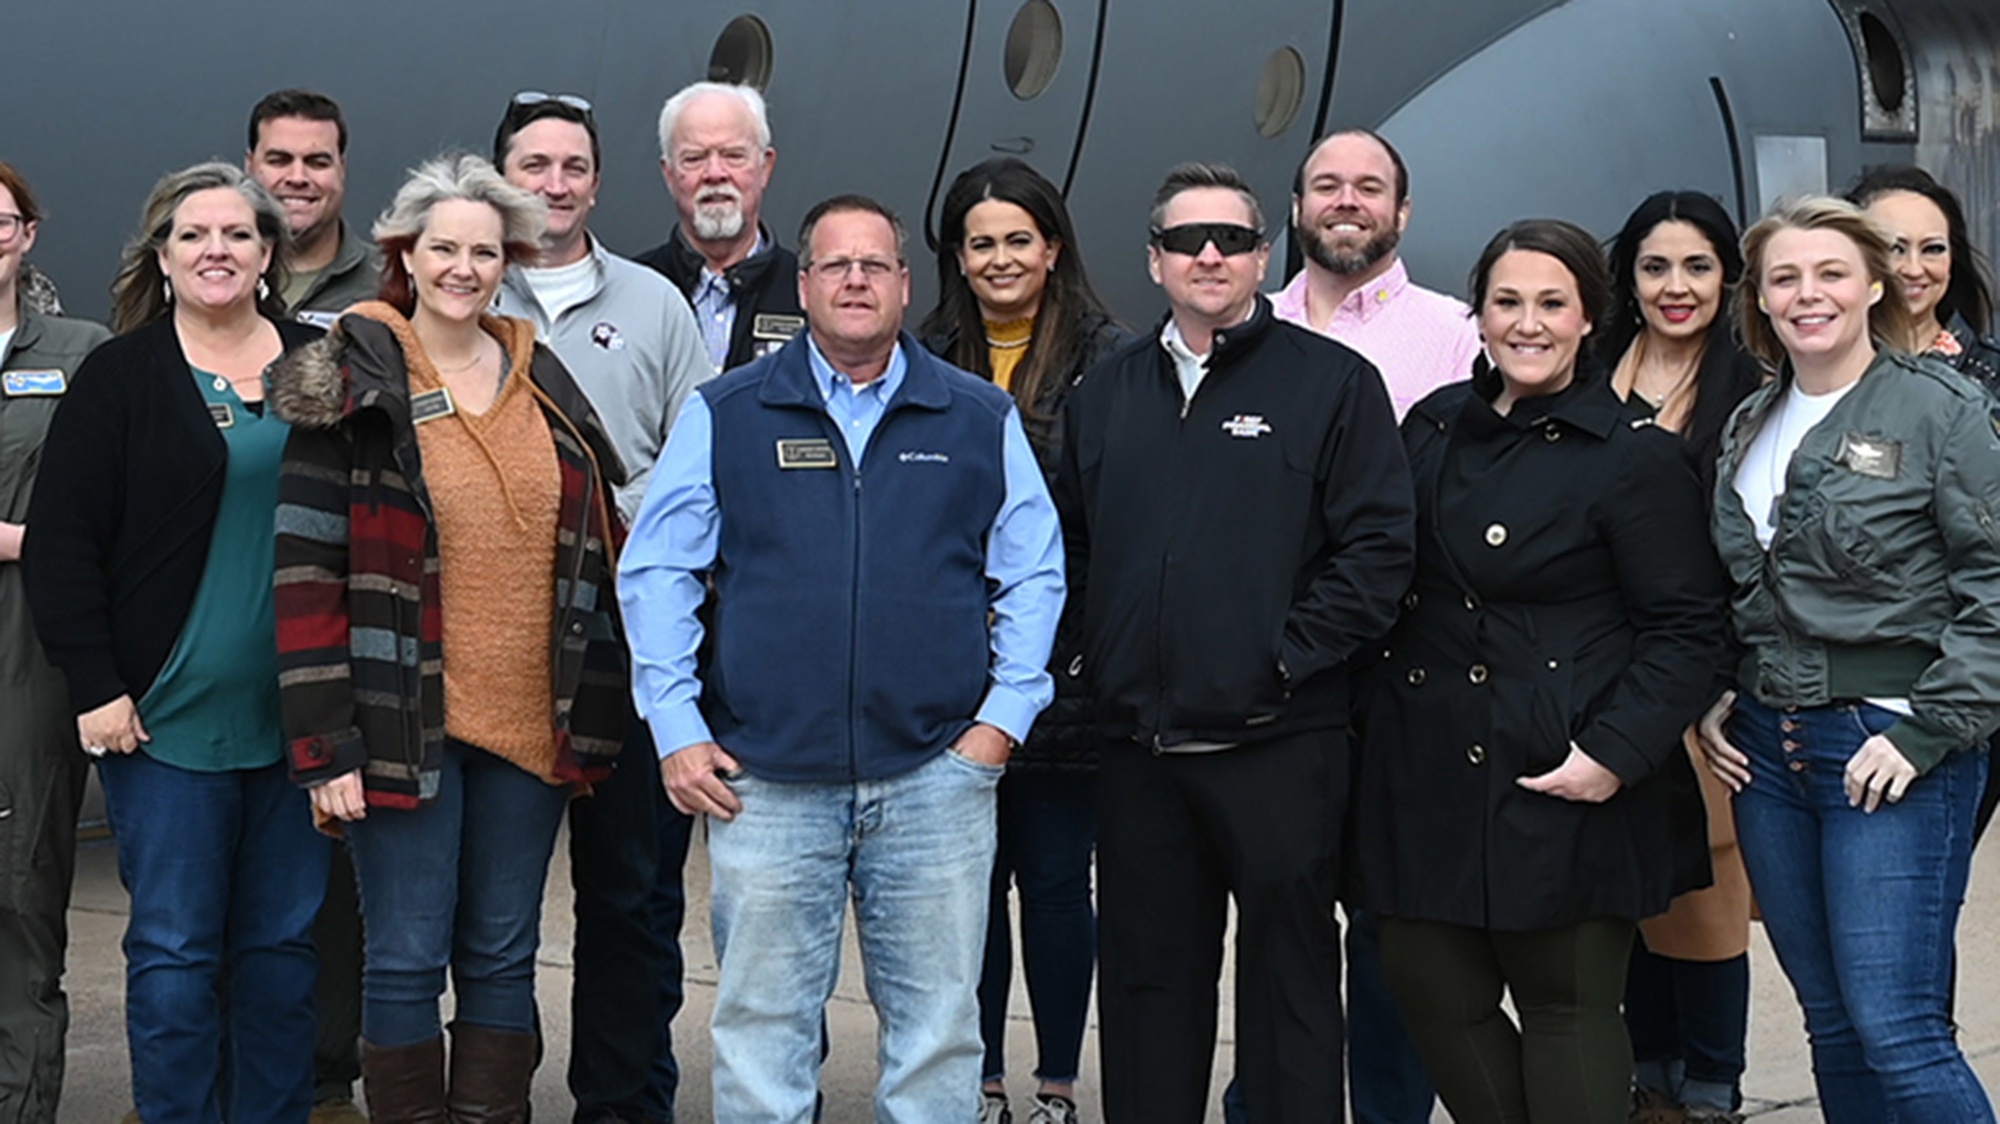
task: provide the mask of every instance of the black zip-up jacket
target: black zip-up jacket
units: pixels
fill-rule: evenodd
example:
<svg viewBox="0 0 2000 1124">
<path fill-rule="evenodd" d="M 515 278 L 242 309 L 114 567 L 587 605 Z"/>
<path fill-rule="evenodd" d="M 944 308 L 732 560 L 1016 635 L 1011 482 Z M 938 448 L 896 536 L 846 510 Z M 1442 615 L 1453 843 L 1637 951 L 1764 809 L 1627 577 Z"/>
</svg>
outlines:
<svg viewBox="0 0 2000 1124">
<path fill-rule="evenodd" d="M 760 228 L 766 248 L 723 271 L 737 305 L 724 370 L 733 369 L 777 350 L 805 327 L 805 316 L 798 299 L 796 255 L 778 244 L 766 228 Z M 659 272 L 674 284 L 691 304 L 706 261 L 687 241 L 677 225 L 665 242 L 632 259 Z"/>
<path fill-rule="evenodd" d="M 1185 402 L 1171 358 L 1155 333 L 1114 353 L 1075 388 L 1066 408 L 1064 454 L 1056 495 L 1064 523 L 1071 597 L 1084 606 L 1084 663 L 1101 732 L 1168 751 L 1189 742 L 1233 744 L 1347 724 L 1349 656 L 1387 631 L 1412 576 L 1415 538 L 1413 487 L 1389 398 L 1376 368 L 1346 346 L 1276 319 L 1261 295 L 1248 322 L 1215 333 L 1206 376 Z"/>
</svg>

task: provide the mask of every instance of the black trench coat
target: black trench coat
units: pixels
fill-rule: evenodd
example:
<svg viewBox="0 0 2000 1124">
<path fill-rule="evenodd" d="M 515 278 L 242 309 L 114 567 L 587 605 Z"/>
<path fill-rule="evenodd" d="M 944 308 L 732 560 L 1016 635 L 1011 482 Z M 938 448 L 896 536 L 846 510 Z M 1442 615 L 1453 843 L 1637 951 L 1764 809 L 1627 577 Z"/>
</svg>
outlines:
<svg viewBox="0 0 2000 1124">
<path fill-rule="evenodd" d="M 1710 700 L 1724 656 L 1725 580 L 1709 540 L 1701 487 L 1684 441 L 1627 411 L 1600 371 L 1586 370 L 1559 395 L 1520 401 L 1505 418 L 1489 405 L 1498 377 L 1444 387 L 1413 407 L 1402 428 L 1419 498 L 1418 569 L 1402 615 L 1361 684 L 1360 752 L 1351 896 L 1379 915 L 1515 931 L 1567 926 L 1593 917 L 1642 918 L 1664 911 L 1673 895 L 1709 883 L 1703 805 L 1680 735 Z M 1620 777 L 1624 787 L 1602 805 L 1572 802 L 1519 788 L 1515 780 L 1561 765 L 1572 740 Z"/>
</svg>

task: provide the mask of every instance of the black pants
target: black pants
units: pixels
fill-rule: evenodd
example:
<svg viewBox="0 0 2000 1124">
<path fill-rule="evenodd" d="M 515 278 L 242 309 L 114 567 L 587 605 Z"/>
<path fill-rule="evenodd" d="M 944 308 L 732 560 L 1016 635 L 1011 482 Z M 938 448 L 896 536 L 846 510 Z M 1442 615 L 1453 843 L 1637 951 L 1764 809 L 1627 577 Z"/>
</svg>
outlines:
<svg viewBox="0 0 2000 1124">
<path fill-rule="evenodd" d="M 1620 1009 L 1635 924 L 1625 920 L 1595 919 L 1565 928 L 1527 932 L 1506 932 L 1385 917 L 1380 924 L 1385 963 L 1412 1037 L 1454 1122 L 1462 1124 L 1623 1124 L 1627 1117 L 1633 1055 Z M 1521 1021 L 1517 1028 L 1501 1007 L 1502 992 L 1510 992 Z"/>
<path fill-rule="evenodd" d="M 333 847 L 327 889 L 312 931 L 320 965 L 315 989 L 317 1024 L 314 1054 L 314 1103 L 352 1096 L 354 1083 L 360 1078 L 359 1046 L 362 1010 L 363 933 L 356 879 L 345 843 Z"/>
<path fill-rule="evenodd" d="M 1325 1124 L 1344 1120 L 1339 935 L 1332 909 L 1349 774 L 1345 731 L 1329 729 L 1205 754 L 1156 755 L 1133 744 L 1107 746 L 1103 754 L 1099 796 L 1100 1032 L 1105 1116 L 1108 1124 L 1197 1124 L 1204 1119 L 1216 1030 L 1218 982 L 1229 899 L 1236 899 L 1237 1073 L 1251 1124 Z"/>
<path fill-rule="evenodd" d="M 663 1099 L 653 1092 L 655 1058 L 665 1047 L 659 985 L 666 966 L 662 938 L 672 939 L 678 952 L 678 917 L 672 933 L 662 934 L 655 926 L 653 898 L 663 864 L 658 828 L 660 776 L 657 755 L 644 723 L 635 716 L 613 776 L 570 805 L 570 849 L 576 920 L 572 1006 L 572 1047 L 568 1076 L 578 1124 L 609 1119 L 636 1121 L 672 1120 L 671 1087 Z M 685 847 L 672 863 L 676 887 Z M 680 978 L 678 955 L 671 966 L 676 986 Z"/>
<path fill-rule="evenodd" d="M 1637 1083 L 1670 1094 L 1675 1101 L 1688 1105 L 1733 1112 L 1740 1106 L 1740 1081 L 1745 1070 L 1750 981 L 1748 953 L 1714 962 L 1673 959 L 1649 951 L 1642 940 L 1633 943 L 1623 1014 L 1631 1036 Z"/>
</svg>

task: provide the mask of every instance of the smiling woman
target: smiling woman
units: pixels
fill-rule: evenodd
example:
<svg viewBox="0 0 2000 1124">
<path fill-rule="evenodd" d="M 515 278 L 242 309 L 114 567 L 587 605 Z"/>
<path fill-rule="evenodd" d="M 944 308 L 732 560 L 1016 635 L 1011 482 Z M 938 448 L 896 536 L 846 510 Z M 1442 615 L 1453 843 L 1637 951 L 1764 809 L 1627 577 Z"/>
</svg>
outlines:
<svg viewBox="0 0 2000 1124">
<path fill-rule="evenodd" d="M 1733 631 L 1747 651 L 1737 685 L 1704 717 L 1699 734 L 1711 768 L 1734 791 L 1736 829 L 1768 933 L 1805 1012 L 1822 1108 L 1833 1124 L 1888 1120 L 1993 1121 L 1989 1099 L 1957 1047 L 1947 1007 L 1956 924 L 1968 876 L 1974 820 L 1988 765 L 1985 739 L 2000 718 L 1991 682 L 2000 658 L 2000 563 L 1987 512 L 2000 484 L 1988 395 L 1945 367 L 1909 357 L 1912 316 L 1895 269 L 1891 238 L 1849 202 L 1813 196 L 1778 208 L 1746 233 L 1738 315 L 1747 344 L 1780 375 L 1744 402 L 1724 432 L 1712 526 L 1716 545 L 1734 580 Z"/>
<path fill-rule="evenodd" d="M 437 1119 L 477 1112 L 520 1119 L 539 1051 L 533 991 L 536 920 L 554 839 L 570 794 L 605 775 L 625 735 L 624 652 L 611 616 L 608 488 L 624 482 L 619 462 L 581 390 L 527 321 L 486 314 L 507 263 L 533 259 L 546 214 L 543 202 L 473 155 L 435 159 L 414 170 L 374 229 L 386 260 L 383 299 L 351 308 L 325 340 L 289 358 L 272 376 L 279 413 L 296 427 L 285 451 L 276 543 L 285 720 L 292 772 L 324 825 L 345 833 L 360 885 L 366 934 L 362 1069 L 371 1116 L 379 1120 Z M 438 1003 L 450 973 L 457 996 L 451 1084 L 447 1091 Z M 454 924 L 452 902 L 479 901 L 478 924 Z"/>
<path fill-rule="evenodd" d="M 42 644 L 67 681 L 79 739 L 98 766 L 132 909 L 126 936 L 128 1024 L 135 1106 L 145 1119 L 215 1119 L 221 1096 L 245 1116 L 303 1118 L 310 1107 L 315 961 L 310 930 L 327 880 L 328 846 L 310 830 L 305 798 L 284 780 L 271 574 L 272 517 L 286 425 L 264 410 L 264 371 L 285 349 L 305 344 L 317 331 L 268 318 L 287 231 L 280 207 L 235 166 L 205 163 L 162 178 L 148 198 L 140 233 L 128 246 L 113 293 L 122 336 L 93 351 L 55 413 L 30 511 L 23 575 Z M 229 1007 L 217 1001 L 227 965 Z"/>
<path fill-rule="evenodd" d="M 1469 286 L 1488 353 L 1472 376 L 1416 403 L 1402 425 L 1418 498 L 1417 576 L 1364 699 L 1356 839 L 1357 903 L 1382 918 L 1383 960 L 1415 1043 L 1455 1121 L 1624 1120 L 1632 1060 L 1620 1006 L 1635 923 L 1708 878 L 1704 839 L 1677 826 L 1698 822 L 1692 767 L 1680 735 L 1706 701 L 1721 648 L 1722 579 L 1707 543 L 1699 480 L 1680 440 L 1629 415 L 1585 339 L 1611 317 L 1610 279 L 1595 240 L 1569 223 L 1536 219 L 1500 231 L 1480 257 Z M 1519 1026 L 1499 1007 L 1510 991 Z"/>
</svg>

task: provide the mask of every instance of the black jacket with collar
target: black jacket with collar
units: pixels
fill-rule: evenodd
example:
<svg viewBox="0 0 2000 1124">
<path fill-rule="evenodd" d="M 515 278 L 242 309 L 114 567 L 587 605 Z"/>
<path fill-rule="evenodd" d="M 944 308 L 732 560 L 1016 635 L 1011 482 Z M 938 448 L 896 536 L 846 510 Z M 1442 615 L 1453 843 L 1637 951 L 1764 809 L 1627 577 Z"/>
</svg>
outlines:
<svg viewBox="0 0 2000 1124">
<path fill-rule="evenodd" d="M 1497 387 L 1482 380 L 1443 387 L 1415 405 L 1403 423 L 1419 508 L 1417 574 L 1396 627 L 1371 653 L 1372 668 L 1360 681 L 1360 765 L 1350 862 L 1355 903 L 1386 916 L 1513 931 L 1562 927 L 1593 917 L 1640 919 L 1665 910 L 1672 895 L 1708 882 L 1707 839 L 1700 798 L 1681 734 L 1708 703 L 1724 648 L 1725 586 L 1693 460 L 1684 441 L 1628 411 L 1599 367 L 1556 395 L 1520 400 L 1505 417 L 1488 404 Z M 1516 781 L 1561 766 L 1572 742 L 1620 778 L 1622 788 L 1603 803 L 1579 803 L 1523 789 Z"/>
<path fill-rule="evenodd" d="M 78 714 L 128 695 L 136 701 L 149 688 L 171 651 L 198 590 L 222 491 L 227 451 L 181 348 L 170 314 L 101 345 L 84 361 L 50 424 L 38 483 L 31 501 L 22 564 L 35 628 L 52 664 L 64 672 Z M 318 328 L 282 320 L 274 323 L 287 351 L 321 336 Z"/>
<path fill-rule="evenodd" d="M 766 247 L 723 272 L 737 305 L 724 370 L 733 369 L 780 348 L 806 324 L 798 296 L 796 255 L 783 247 L 760 224 L 760 234 Z M 677 225 L 664 243 L 633 258 L 660 273 L 673 283 L 691 304 L 707 262 L 688 242 Z"/>
<path fill-rule="evenodd" d="M 1069 398 L 1057 499 L 1064 523 L 1071 599 L 1083 606 L 1083 665 L 1102 732 L 1168 750 L 1187 742 L 1239 743 L 1347 723 L 1347 659 L 1390 626 L 1414 565 L 1414 506 L 1409 474 L 1386 389 L 1372 365 L 1344 345 L 1276 319 L 1261 295 L 1248 322 L 1215 333 L 1207 373 L 1192 397 L 1184 400 L 1173 362 L 1156 331 L 1116 352 L 1090 372 Z"/>
</svg>

